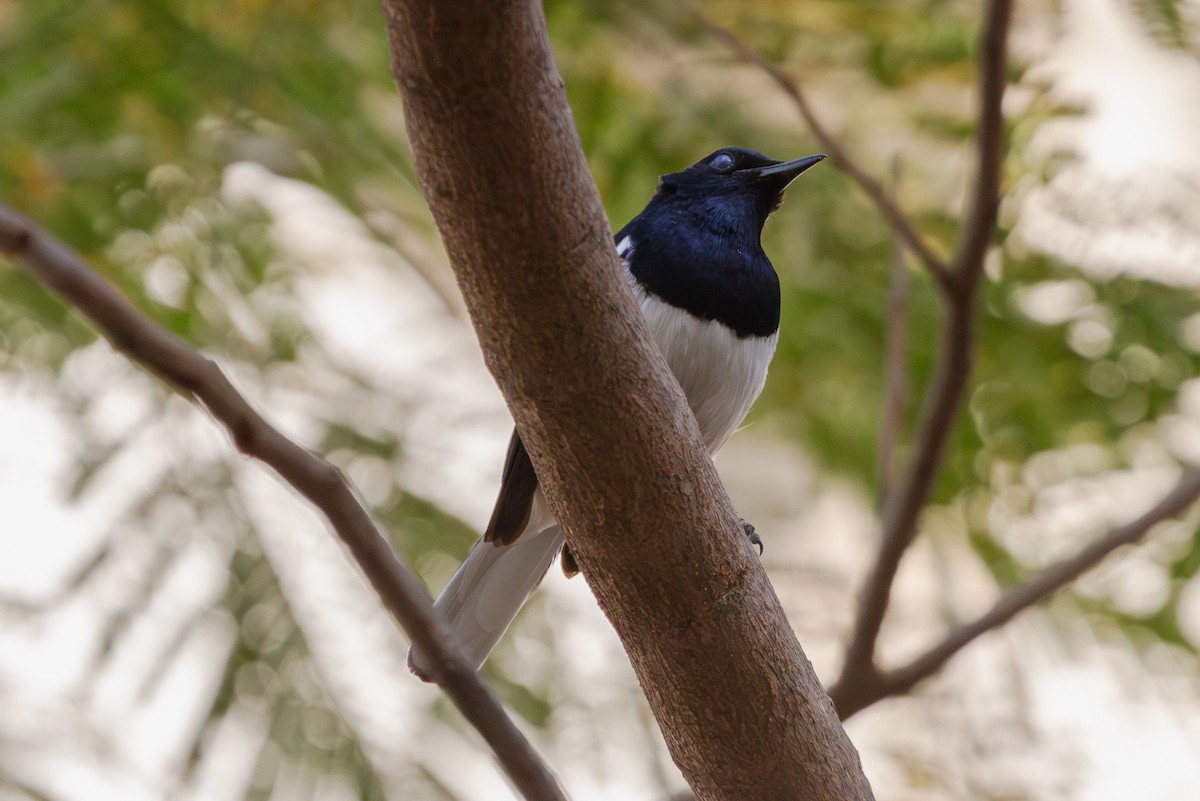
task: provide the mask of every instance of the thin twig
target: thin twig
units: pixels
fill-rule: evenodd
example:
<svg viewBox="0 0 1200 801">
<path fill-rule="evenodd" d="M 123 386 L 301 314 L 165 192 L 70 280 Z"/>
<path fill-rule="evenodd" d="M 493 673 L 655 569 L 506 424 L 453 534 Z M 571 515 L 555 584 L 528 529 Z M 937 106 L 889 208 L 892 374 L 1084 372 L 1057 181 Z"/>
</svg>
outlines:
<svg viewBox="0 0 1200 801">
<path fill-rule="evenodd" d="M 465 663 L 446 630 L 433 615 L 430 600 L 415 577 L 397 557 L 339 470 L 321 457 L 289 440 L 260 416 L 239 393 L 217 365 L 138 311 L 66 246 L 8 208 L 0 205 L 0 250 L 25 267 L 31 275 L 94 323 L 114 346 L 202 406 L 227 429 L 239 451 L 268 465 L 324 514 L 394 618 L 432 662 L 440 685 L 466 718 L 488 742 L 506 772 L 527 799 L 565 801 L 566 797 L 551 773 L 478 675 Z"/>
<path fill-rule="evenodd" d="M 894 450 L 900 437 L 907 398 L 907 347 L 909 275 L 904 242 L 898 235 L 893 237 L 890 283 L 887 301 L 887 324 L 885 366 L 885 384 L 877 458 L 880 509 L 885 507 L 896 477 Z M 893 192 L 898 191 L 901 171 L 899 156 L 893 160 Z"/>
<path fill-rule="evenodd" d="M 986 7 L 980 43 L 980 101 L 977 124 L 977 156 L 976 179 L 963 231 L 949 268 L 957 282 L 956 290 L 960 293 L 971 293 L 983 273 L 984 259 L 995 237 L 1000 199 L 1005 130 L 1002 106 L 1007 83 L 1007 41 L 1014 0 L 991 0 Z"/>
<path fill-rule="evenodd" d="M 949 276 L 947 265 L 931 248 L 913 226 L 906 214 L 878 180 L 863 169 L 836 137 L 825 127 L 812 108 L 804 92 L 796 81 L 745 43 L 729 30 L 715 22 L 697 7 L 693 7 L 692 14 L 697 23 L 711 35 L 723 43 L 742 60 L 760 69 L 773 80 L 791 100 L 819 143 L 834 164 L 849 175 L 867 195 L 893 229 L 916 255 L 943 289 L 948 288 Z"/>
<path fill-rule="evenodd" d="M 978 167 L 972 201 L 955 256 L 951 263 L 949 290 L 945 293 L 946 317 L 941 330 L 935 373 L 925 400 L 914 443 L 914 452 L 903 479 L 884 508 L 880 550 L 860 597 L 856 622 L 836 688 L 858 681 L 873 683 L 879 675 L 874 660 L 877 639 L 889 604 L 892 585 L 902 557 L 916 535 L 919 515 L 929 499 L 967 385 L 974 354 L 977 290 L 987 250 L 995 233 L 999 203 L 1003 133 L 1002 100 L 1006 82 L 1006 45 L 1013 0 L 989 0 L 981 35 L 980 70 L 980 105 L 978 119 Z"/>
<path fill-rule="evenodd" d="M 1134 521 L 1110 531 L 1072 556 L 1045 569 L 1027 581 L 1006 591 L 991 609 L 972 622 L 955 628 L 939 643 L 905 666 L 882 674 L 865 687 L 838 685 L 830 692 L 842 720 L 885 697 L 908 692 L 919 682 L 935 673 L 957 652 L 983 634 L 1003 625 L 1024 610 L 1045 599 L 1097 565 L 1117 549 L 1138 542 L 1157 524 L 1182 513 L 1200 497 L 1200 469 L 1193 468 L 1185 472 L 1175 486 L 1156 505 Z"/>
</svg>

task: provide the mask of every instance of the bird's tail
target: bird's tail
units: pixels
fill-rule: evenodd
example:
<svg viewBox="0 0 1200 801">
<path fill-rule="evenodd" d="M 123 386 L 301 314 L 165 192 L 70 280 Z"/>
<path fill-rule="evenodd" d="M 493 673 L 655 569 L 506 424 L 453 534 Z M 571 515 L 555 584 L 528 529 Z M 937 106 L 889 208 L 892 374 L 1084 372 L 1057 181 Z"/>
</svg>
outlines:
<svg viewBox="0 0 1200 801">
<path fill-rule="evenodd" d="M 455 633 L 468 663 L 477 670 L 511 624 L 519 610 L 542 579 L 555 555 L 564 543 L 560 526 L 554 525 L 537 533 L 526 530 L 514 544 L 498 546 L 481 538 L 434 603 L 435 612 L 445 625 Z M 425 655 L 415 646 L 409 650 L 408 662 L 410 670 L 424 680 L 431 681 L 431 666 Z"/>
</svg>

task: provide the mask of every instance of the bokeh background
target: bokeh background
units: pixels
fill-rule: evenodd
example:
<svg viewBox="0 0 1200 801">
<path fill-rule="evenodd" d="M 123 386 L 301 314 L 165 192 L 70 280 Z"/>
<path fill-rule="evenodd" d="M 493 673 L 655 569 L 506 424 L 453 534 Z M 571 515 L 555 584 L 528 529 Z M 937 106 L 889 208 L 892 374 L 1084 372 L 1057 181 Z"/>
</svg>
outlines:
<svg viewBox="0 0 1200 801">
<path fill-rule="evenodd" d="M 144 311 L 218 360 L 268 418 L 345 469 L 402 554 L 436 593 L 489 515 L 511 422 L 484 366 L 414 176 L 379 10 L 373 0 L 0 0 L 0 196 L 78 249 Z M 512 792 L 474 734 L 436 690 L 414 681 L 403 666 L 406 644 L 315 514 L 261 467 L 243 461 L 206 416 L 129 363 L 9 262 L 0 266 L 0 799 L 321 799 L 509 799 Z M 1149 506 L 1200 453 L 1200 3 L 1195 0 L 1026 0 L 1014 26 L 1001 248 L 990 258 L 976 376 L 920 539 L 906 558 L 880 647 L 884 664 L 897 665 L 1034 571 Z M 965 652 L 910 696 L 881 702 L 848 722 L 879 799 L 1200 799 L 1200 515 L 1193 511 Z M 892 234 L 848 178 L 826 164 L 795 185 L 764 236 L 783 283 L 783 333 L 767 388 L 747 427 L 717 459 L 736 504 L 766 538 L 765 564 L 820 675 L 832 681 L 877 534 L 878 453 Z M 943 251 L 953 243 L 970 178 L 977 3 L 964 0 L 706 2 L 707 13 L 802 81 L 821 115 L 866 167 L 890 183 L 919 228 Z M 762 73 L 735 60 L 676 4 L 550 0 L 545 11 L 582 140 L 615 228 L 639 211 L 661 175 L 729 143 L 789 159 L 818 149 L 793 108 Z M 484 672 L 575 799 L 663 799 L 683 788 L 618 644 L 581 581 L 552 572 Z M 909 424 L 928 378 L 939 307 L 930 280 L 914 268 L 909 286 Z"/>
</svg>

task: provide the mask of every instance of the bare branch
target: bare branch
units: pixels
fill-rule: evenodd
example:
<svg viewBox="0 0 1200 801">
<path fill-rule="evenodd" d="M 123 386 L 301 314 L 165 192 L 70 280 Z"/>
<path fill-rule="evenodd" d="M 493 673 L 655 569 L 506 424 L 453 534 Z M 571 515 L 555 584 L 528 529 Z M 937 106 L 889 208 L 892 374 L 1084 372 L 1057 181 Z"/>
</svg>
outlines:
<svg viewBox="0 0 1200 801">
<path fill-rule="evenodd" d="M 940 337 L 936 371 L 924 404 L 914 443 L 914 452 L 901 483 L 895 487 L 883 509 L 880 551 L 863 587 L 854 629 L 838 684 L 869 679 L 874 670 L 875 645 L 890 599 L 890 593 L 902 556 L 915 538 L 919 514 L 927 502 L 943 458 L 946 445 L 964 395 L 973 355 L 975 306 L 973 297 L 963 304 L 950 307 Z"/>
<path fill-rule="evenodd" d="M 887 301 L 887 330 L 885 362 L 885 392 L 882 407 L 881 424 L 877 455 L 877 466 L 880 489 L 879 502 L 881 508 L 885 506 L 896 478 L 894 451 L 901 434 L 904 407 L 907 401 L 907 345 L 909 276 L 904 241 L 896 235 L 893 242 L 890 283 Z M 893 162 L 893 192 L 897 191 L 901 173 L 900 160 L 898 156 Z"/>
<path fill-rule="evenodd" d="M 819 143 L 835 165 L 849 175 L 865 193 L 897 234 L 916 255 L 944 290 L 949 286 L 949 274 L 946 264 L 930 247 L 916 230 L 904 212 L 879 181 L 862 168 L 835 136 L 828 130 L 816 115 L 798 82 L 777 67 L 727 29 L 714 21 L 698 8 L 694 6 L 692 14 L 697 23 L 744 61 L 760 69 L 773 80 L 791 100 Z"/>
<path fill-rule="evenodd" d="M 977 123 L 977 168 L 973 194 L 958 247 L 950 263 L 950 269 L 957 283 L 956 290 L 960 295 L 972 292 L 983 272 L 985 256 L 995 237 L 1000 198 L 1004 141 L 1003 97 L 1007 86 L 1007 40 L 1014 0 L 992 0 L 986 6 L 980 48 L 980 102 Z"/>
<path fill-rule="evenodd" d="M 834 688 L 831 695 L 843 720 L 884 697 L 908 692 L 919 682 L 935 673 L 957 652 L 980 636 L 1003 625 L 1024 610 L 1045 599 L 1097 565 L 1115 550 L 1138 542 L 1158 523 L 1181 514 L 1200 497 L 1200 469 L 1193 468 L 1185 472 L 1175 486 L 1156 505 L 1134 521 L 1114 529 L 1082 549 L 1075 555 L 1045 569 L 1026 582 L 1005 592 L 990 610 L 975 620 L 952 630 L 942 641 L 904 667 L 884 673 L 864 686 L 840 685 Z"/>
<path fill-rule="evenodd" d="M 955 257 L 951 263 L 946 315 L 941 331 L 935 373 L 924 404 L 914 446 L 914 452 L 904 478 L 884 508 L 880 551 L 860 597 L 856 622 L 836 690 L 858 681 L 872 683 L 878 675 L 874 662 L 875 647 L 901 558 L 915 537 L 919 515 L 929 499 L 963 397 L 973 361 L 978 282 L 983 273 L 985 255 L 996 229 L 1003 139 L 1002 99 L 1006 83 L 1006 43 L 1013 0 L 991 0 L 987 5 L 981 38 L 978 137 L 979 164 L 972 204 Z"/>
<path fill-rule="evenodd" d="M 228 431 L 239 451 L 268 465 L 324 514 L 396 621 L 434 662 L 436 679 L 470 723 L 482 734 L 515 784 L 528 799 L 564 801 L 566 797 L 553 776 L 477 674 L 465 664 L 439 621 L 433 616 L 430 600 L 413 574 L 399 560 L 338 469 L 314 453 L 294 443 L 269 424 L 249 405 L 216 364 L 136 310 L 69 248 L 5 206 L 0 206 L 0 248 L 34 277 L 95 324 L 116 348 L 204 407 Z"/>
</svg>

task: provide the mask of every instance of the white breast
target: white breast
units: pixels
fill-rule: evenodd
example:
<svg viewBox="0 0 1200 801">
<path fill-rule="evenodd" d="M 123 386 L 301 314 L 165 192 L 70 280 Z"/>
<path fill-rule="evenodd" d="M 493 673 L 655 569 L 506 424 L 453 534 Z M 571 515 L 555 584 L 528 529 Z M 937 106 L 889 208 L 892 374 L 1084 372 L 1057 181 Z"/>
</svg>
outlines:
<svg viewBox="0 0 1200 801">
<path fill-rule="evenodd" d="M 701 320 L 649 294 L 629 275 L 630 281 L 651 331 L 688 400 L 709 452 L 716 452 L 738 427 L 764 386 L 768 367 L 777 343 L 778 335 L 739 338 L 730 328 L 719 322 Z M 632 243 L 626 236 L 617 245 L 618 255 L 626 256 Z"/>
</svg>

